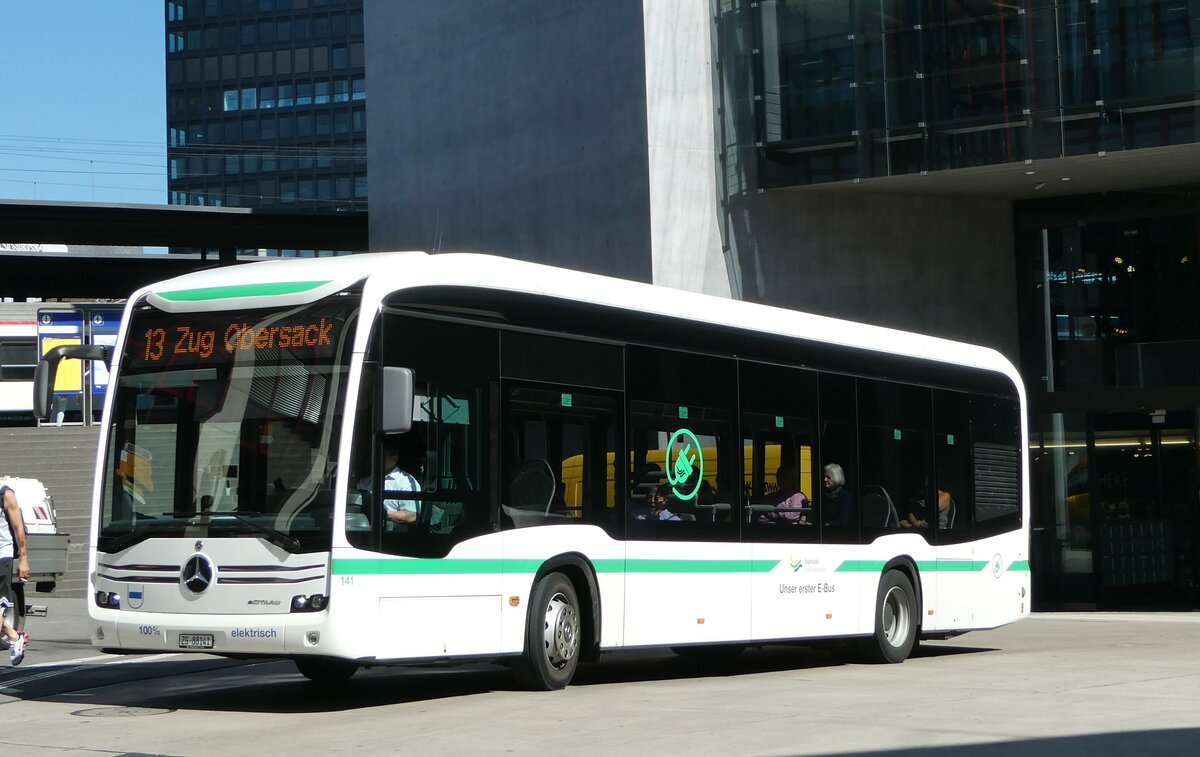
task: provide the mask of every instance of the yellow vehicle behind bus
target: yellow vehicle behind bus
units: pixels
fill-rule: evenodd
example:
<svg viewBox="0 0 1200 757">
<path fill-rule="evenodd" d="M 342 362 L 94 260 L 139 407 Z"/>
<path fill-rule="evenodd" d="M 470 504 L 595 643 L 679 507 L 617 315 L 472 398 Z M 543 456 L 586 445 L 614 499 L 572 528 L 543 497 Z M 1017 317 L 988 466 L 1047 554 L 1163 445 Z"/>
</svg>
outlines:
<svg viewBox="0 0 1200 757">
<path fill-rule="evenodd" d="M 583 487 L 582 454 L 569 457 L 563 460 L 561 468 L 561 481 L 564 487 L 564 500 L 567 512 L 578 515 L 581 507 Z M 777 491 L 776 473 L 780 464 L 780 444 L 765 445 L 764 465 L 764 492 L 769 495 Z M 702 448 L 704 480 L 715 489 L 718 472 L 717 457 L 715 448 Z M 800 482 L 812 481 L 811 446 L 800 446 Z M 748 491 L 752 486 L 753 446 L 745 446 L 743 464 L 743 485 Z M 607 505 L 611 510 L 616 504 L 614 480 L 612 476 L 614 453 L 609 453 L 607 459 Z M 657 465 L 661 469 L 665 469 L 665 450 L 647 450 L 645 463 Z M 816 494 L 806 490 L 805 494 L 812 498 Z M 631 454 L 630 465 L 632 469 L 633 459 Z M 638 497 L 636 490 L 632 496 Z"/>
</svg>

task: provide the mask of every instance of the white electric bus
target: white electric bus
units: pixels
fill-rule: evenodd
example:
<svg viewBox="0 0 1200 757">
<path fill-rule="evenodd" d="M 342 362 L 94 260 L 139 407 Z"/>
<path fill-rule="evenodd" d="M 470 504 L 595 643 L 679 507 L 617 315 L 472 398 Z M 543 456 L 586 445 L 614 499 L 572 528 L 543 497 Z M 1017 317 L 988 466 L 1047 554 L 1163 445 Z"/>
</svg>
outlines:
<svg viewBox="0 0 1200 757">
<path fill-rule="evenodd" d="M 578 664 L 609 650 L 667 646 L 685 655 L 733 653 L 749 645 L 810 639 L 847 639 L 874 661 L 902 662 L 918 641 L 1012 622 L 1029 613 L 1028 503 L 1023 389 L 1013 365 L 989 348 L 484 255 L 394 253 L 311 260 L 283 260 L 197 272 L 140 290 L 130 298 L 117 347 L 58 348 L 38 369 L 39 413 L 56 359 L 111 359 L 112 376 L 96 473 L 89 562 L 91 641 L 100 649 L 129 652 L 195 651 L 225 655 L 291 657 L 306 677 L 325 682 L 348 678 L 359 666 L 507 657 L 526 686 L 548 690 L 568 685 Z"/>
</svg>

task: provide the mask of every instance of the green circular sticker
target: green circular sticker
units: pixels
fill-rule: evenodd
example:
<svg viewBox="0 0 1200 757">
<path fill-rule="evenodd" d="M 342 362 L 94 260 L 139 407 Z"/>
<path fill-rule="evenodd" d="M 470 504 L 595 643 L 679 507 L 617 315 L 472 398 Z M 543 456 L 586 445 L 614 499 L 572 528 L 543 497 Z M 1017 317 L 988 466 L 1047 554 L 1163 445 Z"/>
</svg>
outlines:
<svg viewBox="0 0 1200 757">
<path fill-rule="evenodd" d="M 698 438 L 688 429 L 678 429 L 671 437 L 666 450 L 666 477 L 672 488 L 673 494 L 679 499 L 685 501 L 693 499 L 698 492 L 703 480 L 703 456 Z M 694 483 L 688 491 L 681 491 L 679 487 L 684 486 L 694 479 Z M 685 446 L 680 450 L 675 449 L 677 441 Z M 675 452 L 673 460 L 671 454 Z"/>
</svg>

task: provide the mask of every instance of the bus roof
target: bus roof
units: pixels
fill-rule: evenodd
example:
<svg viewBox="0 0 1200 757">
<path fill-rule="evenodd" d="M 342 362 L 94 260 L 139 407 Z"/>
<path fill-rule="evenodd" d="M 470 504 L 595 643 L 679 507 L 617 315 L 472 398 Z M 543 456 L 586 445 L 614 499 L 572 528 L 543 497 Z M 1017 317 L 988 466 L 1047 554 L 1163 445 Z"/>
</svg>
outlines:
<svg viewBox="0 0 1200 757">
<path fill-rule="evenodd" d="M 310 302 L 366 279 L 364 301 L 377 304 L 394 291 L 425 286 L 461 286 L 548 296 L 600 306 L 644 312 L 649 301 L 659 315 L 753 331 L 973 367 L 1007 374 L 1023 395 L 1020 377 L 1012 363 L 994 349 L 910 332 L 824 316 L 501 257 L 469 253 L 394 252 L 311 259 L 274 259 L 258 263 L 209 269 L 168 280 L 143 290 L 152 304 L 171 313 L 249 308 Z"/>
</svg>

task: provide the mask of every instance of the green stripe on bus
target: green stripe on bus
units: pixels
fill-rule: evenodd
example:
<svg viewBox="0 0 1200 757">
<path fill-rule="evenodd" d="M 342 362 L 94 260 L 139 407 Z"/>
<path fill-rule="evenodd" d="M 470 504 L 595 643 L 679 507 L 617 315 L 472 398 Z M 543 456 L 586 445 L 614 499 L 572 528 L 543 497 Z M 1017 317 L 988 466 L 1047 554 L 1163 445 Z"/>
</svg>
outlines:
<svg viewBox="0 0 1200 757">
<path fill-rule="evenodd" d="M 835 570 L 835 572 L 881 572 L 886 564 L 884 561 L 858 560 L 848 560 L 842 562 Z"/>
<path fill-rule="evenodd" d="M 532 559 L 367 559 L 339 559 L 333 561 L 333 575 L 382 575 L 534 573 L 541 567 L 543 561 Z M 768 573 L 780 562 L 767 560 L 734 560 L 609 559 L 592 561 L 598 573 Z"/>
<path fill-rule="evenodd" d="M 419 575 L 452 574 L 535 573 L 544 562 L 536 559 L 477 559 L 448 558 L 444 559 L 341 559 L 333 561 L 333 575 L 394 575 L 398 574 Z M 592 561 L 597 573 L 769 573 L 782 561 L 772 560 L 603 559 Z M 924 572 L 977 572 L 989 567 L 990 561 L 962 560 L 918 561 L 918 569 Z M 885 561 L 869 560 L 845 560 L 834 571 L 880 573 L 886 565 Z M 1026 571 L 1030 570 L 1028 560 L 1018 560 L 1009 565 L 1009 570 Z"/>
<path fill-rule="evenodd" d="M 935 572 L 979 572 L 990 565 L 990 561 L 960 560 L 936 560 Z"/>
<path fill-rule="evenodd" d="M 987 561 L 961 560 L 936 560 L 934 561 L 917 561 L 917 567 L 921 572 L 979 572 L 991 564 Z M 884 561 L 862 560 L 848 560 L 843 562 L 836 568 L 835 572 L 882 572 L 886 564 Z"/>
<path fill-rule="evenodd" d="M 243 297 L 274 296 L 294 294 L 311 290 L 329 283 L 329 281 L 308 281 L 304 282 L 288 282 L 260 283 L 200 288 L 159 293 L 159 296 L 168 301 L 189 302 Z"/>
<path fill-rule="evenodd" d="M 963 560 L 937 560 L 933 568 L 929 568 L 929 563 L 918 563 L 919 569 L 924 570 L 932 569 L 937 572 L 977 572 L 986 569 L 991 565 L 991 561 Z M 1029 571 L 1029 565 L 1027 560 L 1015 561 L 1009 566 L 1008 570 Z"/>
<path fill-rule="evenodd" d="M 333 575 L 342 575 L 453 574 L 502 573 L 508 568 L 508 572 L 527 572 L 522 569 L 521 563 L 534 561 L 506 561 L 498 559 L 338 559 L 333 561 Z"/>
<path fill-rule="evenodd" d="M 769 572 L 781 561 L 759 560 L 711 560 L 634 559 L 624 561 L 624 571 L 628 573 L 758 573 Z"/>
</svg>

